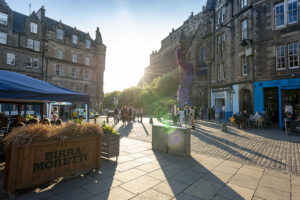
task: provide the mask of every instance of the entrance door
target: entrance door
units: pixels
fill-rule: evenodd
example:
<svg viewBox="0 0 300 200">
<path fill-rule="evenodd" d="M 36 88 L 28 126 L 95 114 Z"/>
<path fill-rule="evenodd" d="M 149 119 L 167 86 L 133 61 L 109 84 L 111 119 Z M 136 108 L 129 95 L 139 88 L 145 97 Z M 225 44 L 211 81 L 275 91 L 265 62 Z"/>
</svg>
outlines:
<svg viewBox="0 0 300 200">
<path fill-rule="evenodd" d="M 264 96 L 264 106 L 265 110 L 267 108 L 270 114 L 270 115 L 272 122 L 278 124 L 279 120 L 279 100 L 278 87 L 273 87 L 275 88 L 264 88 L 264 92 L 263 90 Z"/>
</svg>

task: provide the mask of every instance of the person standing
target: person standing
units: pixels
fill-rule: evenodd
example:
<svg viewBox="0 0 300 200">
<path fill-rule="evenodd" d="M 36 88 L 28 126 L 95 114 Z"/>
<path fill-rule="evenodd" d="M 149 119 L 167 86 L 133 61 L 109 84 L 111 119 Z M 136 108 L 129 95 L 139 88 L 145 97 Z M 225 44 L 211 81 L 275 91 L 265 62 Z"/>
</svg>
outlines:
<svg viewBox="0 0 300 200">
<path fill-rule="evenodd" d="M 184 114 L 184 110 L 181 108 L 180 107 L 179 114 L 179 126 L 182 126 L 184 118 L 185 118 Z"/>
<path fill-rule="evenodd" d="M 116 106 L 114 108 L 114 123 L 117 124 L 119 120 L 118 114 L 119 112 Z"/>
<path fill-rule="evenodd" d="M 127 116 L 127 112 L 125 106 L 123 106 L 121 110 L 121 118 L 123 123 L 123 127 L 127 126 L 126 125 Z"/>
<path fill-rule="evenodd" d="M 141 123 L 143 122 L 143 108 L 141 106 L 140 111 Z"/>
<path fill-rule="evenodd" d="M 218 106 L 216 106 L 215 109 L 215 118 L 216 122 L 219 122 L 220 120 L 221 108 Z"/>
<path fill-rule="evenodd" d="M 189 123 L 188 122 L 189 116 L 189 109 L 187 105 L 185 105 L 184 110 L 184 116 L 185 124 Z"/>
</svg>

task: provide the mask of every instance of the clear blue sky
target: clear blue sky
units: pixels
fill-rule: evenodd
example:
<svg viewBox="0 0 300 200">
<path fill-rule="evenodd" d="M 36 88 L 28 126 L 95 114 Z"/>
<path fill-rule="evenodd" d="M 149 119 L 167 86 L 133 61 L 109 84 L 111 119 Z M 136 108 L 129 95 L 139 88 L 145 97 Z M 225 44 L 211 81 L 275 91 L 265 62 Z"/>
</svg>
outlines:
<svg viewBox="0 0 300 200">
<path fill-rule="evenodd" d="M 29 11 L 29 4 L 31 4 L 31 11 L 36 11 L 44 4 L 47 16 L 57 20 L 62 20 L 62 22 L 85 32 L 89 32 L 94 39 L 96 27 L 100 27 L 101 32 L 104 44 L 107 46 L 106 67 L 104 75 L 104 93 L 116 90 L 122 90 L 137 84 L 144 72 L 144 68 L 149 65 L 149 56 L 152 51 L 159 49 L 161 40 L 167 36 L 172 28 L 177 28 L 188 18 L 191 13 L 197 14 L 202 10 L 202 6 L 206 4 L 206 0 L 6 0 L 11 9 L 28 15 Z"/>
</svg>

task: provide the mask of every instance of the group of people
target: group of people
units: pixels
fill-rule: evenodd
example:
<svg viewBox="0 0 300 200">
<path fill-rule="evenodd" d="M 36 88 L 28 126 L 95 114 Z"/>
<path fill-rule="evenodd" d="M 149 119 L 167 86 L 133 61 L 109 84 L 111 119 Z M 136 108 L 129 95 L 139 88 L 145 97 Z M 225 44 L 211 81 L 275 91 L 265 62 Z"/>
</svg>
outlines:
<svg viewBox="0 0 300 200">
<path fill-rule="evenodd" d="M 120 115 L 124 128 L 126 125 L 126 121 L 128 126 L 132 121 L 136 119 L 137 116 L 138 120 L 140 118 L 141 123 L 142 121 L 143 113 L 142 108 L 138 109 L 133 108 L 135 107 L 128 106 L 124 106 L 121 108 Z M 115 106 L 114 113 L 116 117 L 116 113 L 119 113 L 117 108 Z"/>
<path fill-rule="evenodd" d="M 52 115 L 52 120 L 45 118 L 44 119 L 40 121 L 37 116 L 32 117 L 34 118 L 28 119 L 30 118 L 25 118 L 21 115 L 17 115 L 16 119 L 9 124 L 8 123 L 8 118 L 5 113 L 0 113 L 1 121 L 1 129 L 6 128 L 8 127 L 7 131 L 8 133 L 14 129 L 15 128 L 24 126 L 29 125 L 41 124 L 46 125 L 54 125 L 59 126 L 63 124 L 62 120 L 57 118 L 59 117 L 55 114 Z M 5 135 L 7 134 L 5 131 Z"/>
<path fill-rule="evenodd" d="M 245 110 L 243 112 L 242 111 L 238 117 L 238 114 L 235 112 L 233 113 L 232 118 L 234 123 L 239 127 L 243 128 L 247 126 L 251 126 L 262 127 L 262 128 L 270 125 L 271 123 L 271 119 L 269 113 L 268 114 L 267 110 L 263 110 L 262 114 L 261 114 L 258 112 L 257 111 L 254 115 L 250 114 Z"/>
<path fill-rule="evenodd" d="M 184 108 L 178 108 L 173 111 L 173 123 L 176 125 L 182 126 L 184 124 L 188 125 L 189 124 L 193 126 L 194 121 L 195 119 L 196 107 L 192 107 L 192 106 L 185 105 Z"/>
</svg>

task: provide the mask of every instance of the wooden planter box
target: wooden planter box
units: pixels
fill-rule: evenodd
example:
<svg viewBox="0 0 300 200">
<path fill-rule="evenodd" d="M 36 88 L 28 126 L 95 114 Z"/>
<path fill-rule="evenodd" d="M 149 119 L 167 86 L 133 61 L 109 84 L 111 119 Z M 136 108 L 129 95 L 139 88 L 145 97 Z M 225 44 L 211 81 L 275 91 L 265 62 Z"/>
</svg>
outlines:
<svg viewBox="0 0 300 200">
<path fill-rule="evenodd" d="M 101 139 L 101 135 L 85 135 L 83 136 L 78 136 L 62 141 L 58 139 L 53 139 L 33 142 L 28 145 L 25 144 L 17 147 L 11 146 L 7 147 L 5 169 L 4 187 L 8 190 L 9 195 L 13 194 L 16 190 L 34 186 L 53 180 L 57 178 L 71 175 L 80 172 L 100 168 Z"/>
<path fill-rule="evenodd" d="M 120 135 L 115 135 L 103 134 L 102 138 L 101 151 L 101 156 L 106 157 L 104 158 L 109 158 L 114 157 L 118 158 L 120 149 Z"/>
</svg>

